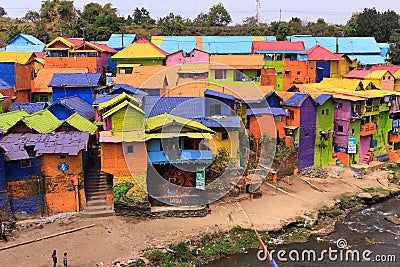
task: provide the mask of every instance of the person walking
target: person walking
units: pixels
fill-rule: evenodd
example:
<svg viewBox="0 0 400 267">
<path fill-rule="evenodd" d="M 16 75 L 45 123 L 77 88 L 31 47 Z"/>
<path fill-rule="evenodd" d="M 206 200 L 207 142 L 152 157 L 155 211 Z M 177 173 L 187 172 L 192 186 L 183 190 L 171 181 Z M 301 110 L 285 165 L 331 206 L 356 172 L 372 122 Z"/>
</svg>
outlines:
<svg viewBox="0 0 400 267">
<path fill-rule="evenodd" d="M 6 234 L 6 230 L 5 225 L 3 221 L 1 221 L 1 231 L 0 238 L 4 240 L 5 242 L 9 242 L 8 241 Z"/>
<path fill-rule="evenodd" d="M 67 267 L 68 264 L 67 261 L 68 263 L 67 258 L 67 254 L 68 253 L 64 252 L 63 262 L 63 266 L 66 267 Z"/>
<path fill-rule="evenodd" d="M 51 255 L 53 263 L 53 267 L 56 267 L 57 263 L 57 259 L 56 250 L 53 250 L 52 257 Z"/>
</svg>

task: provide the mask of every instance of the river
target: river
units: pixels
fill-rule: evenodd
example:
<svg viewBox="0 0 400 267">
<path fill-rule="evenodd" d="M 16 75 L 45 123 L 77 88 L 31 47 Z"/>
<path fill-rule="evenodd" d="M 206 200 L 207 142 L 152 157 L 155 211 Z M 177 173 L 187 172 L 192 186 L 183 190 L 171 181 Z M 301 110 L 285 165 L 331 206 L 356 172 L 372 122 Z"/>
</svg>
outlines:
<svg viewBox="0 0 400 267">
<path fill-rule="evenodd" d="M 389 215 L 398 215 L 400 218 L 400 197 L 395 197 L 385 201 L 356 212 L 351 212 L 343 221 L 336 224 L 334 232 L 324 237 L 318 237 L 312 236 L 306 243 L 294 243 L 267 248 L 271 251 L 275 250 L 274 258 L 279 267 L 286 266 L 378 266 L 382 266 L 386 267 L 395 266 L 400 266 L 400 226 L 394 224 L 384 219 Z M 266 262 L 259 261 L 257 255 L 258 249 L 251 249 L 245 254 L 237 254 L 214 262 L 208 265 L 210 267 L 223 267 L 238 266 L 242 267 L 265 266 L 271 266 Z M 346 247 L 340 250 L 338 247 Z M 314 261 L 314 250 L 316 259 Z"/>
</svg>

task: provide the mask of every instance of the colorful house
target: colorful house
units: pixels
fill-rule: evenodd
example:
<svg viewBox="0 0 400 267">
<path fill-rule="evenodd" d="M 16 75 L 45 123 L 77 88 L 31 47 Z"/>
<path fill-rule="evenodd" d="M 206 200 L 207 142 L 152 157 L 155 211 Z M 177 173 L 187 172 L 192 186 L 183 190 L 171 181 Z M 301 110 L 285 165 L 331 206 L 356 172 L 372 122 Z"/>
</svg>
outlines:
<svg viewBox="0 0 400 267">
<path fill-rule="evenodd" d="M 362 79 L 370 81 L 378 88 L 382 89 L 383 90 L 394 90 L 395 78 L 388 70 L 377 70 L 373 71 L 367 70 L 353 70 L 348 73 L 348 74 L 344 76 L 344 78 L 351 79 Z"/>
<path fill-rule="evenodd" d="M 47 109 L 60 120 L 65 120 L 71 116 L 72 114 L 77 113 L 83 117 L 88 120 L 93 120 L 95 115 L 93 107 L 83 99 L 77 96 L 69 96 L 71 97 L 60 98 L 52 103 Z"/>
<path fill-rule="evenodd" d="M 94 72 L 105 73 L 108 66 L 108 62 L 112 55 L 118 52 L 104 44 L 88 42 L 80 39 L 71 38 L 57 37 L 45 47 L 49 57 L 45 57 L 45 68 L 86 68 L 88 72 Z"/>
<path fill-rule="evenodd" d="M 138 42 L 133 43 L 116 54 L 111 57 L 112 60 L 116 61 L 117 67 L 116 65 L 117 70 L 116 73 L 120 73 L 127 74 L 132 73 L 134 67 L 140 65 L 146 66 L 163 65 L 165 61 L 167 53 L 152 43 L 147 40 L 142 38 L 137 41 Z"/>
<path fill-rule="evenodd" d="M 25 102 L 21 103 L 15 102 L 14 103 L 13 102 L 8 110 L 8 112 L 11 112 L 19 110 L 23 110 L 29 114 L 32 114 L 40 111 L 46 108 L 47 107 L 47 103 L 43 102 L 29 103 L 31 102 Z"/>
<path fill-rule="evenodd" d="M 276 136 L 279 140 L 279 138 L 284 138 L 286 134 L 286 130 L 285 129 L 288 113 L 283 109 L 281 103 L 282 105 L 283 100 L 275 91 L 271 91 L 264 96 L 264 97 L 274 117 L 274 121 L 276 132 Z"/>
<path fill-rule="evenodd" d="M 95 90 L 101 85 L 101 73 L 54 73 L 51 80 L 48 85 L 48 86 L 52 87 L 52 98 L 53 102 L 59 100 L 57 99 L 73 96 L 78 96 L 91 105 L 94 99 Z"/>
<path fill-rule="evenodd" d="M 333 146 L 334 124 L 334 120 L 335 102 L 331 94 L 321 94 L 313 99 L 317 105 L 316 130 L 315 150 L 314 161 L 314 166 L 325 166 L 329 165 L 333 163 L 332 154 L 333 156 Z"/>
<path fill-rule="evenodd" d="M 131 44 L 137 41 L 137 37 L 136 34 L 118 34 L 112 33 L 108 41 L 97 41 L 96 43 L 108 45 L 106 46 L 110 47 L 119 52 L 120 51 Z"/>
<path fill-rule="evenodd" d="M 52 102 L 52 89 L 49 85 L 52 78 L 53 74 L 58 73 L 86 73 L 88 69 L 82 68 L 45 68 L 38 71 L 36 76 L 34 79 L 32 86 L 32 94 L 31 96 L 32 102 Z"/>
<path fill-rule="evenodd" d="M 340 78 L 346 75 L 350 71 L 352 62 L 349 57 L 345 55 L 341 55 L 335 54 L 320 45 L 316 45 L 307 51 L 309 61 L 316 61 L 316 81 L 317 83 L 321 81 L 325 78 Z"/>
<path fill-rule="evenodd" d="M 31 35 L 21 33 L 15 37 L 10 41 L 8 43 L 5 48 L 5 51 L 10 52 L 44 52 L 45 50 L 45 43 L 44 43 L 35 37 Z"/>
<path fill-rule="evenodd" d="M 260 80 L 261 74 L 264 64 L 264 60 L 262 55 L 212 55 L 211 60 L 209 78 L 209 84 L 215 84 L 221 86 L 243 86 L 260 85 Z"/>
<path fill-rule="evenodd" d="M 208 64 L 210 60 L 210 54 L 201 50 L 195 49 L 194 49 L 189 52 L 185 52 L 182 50 L 177 51 L 166 56 L 166 66 L 174 66 L 184 64 Z"/>
<path fill-rule="evenodd" d="M 288 114 L 286 130 L 286 144 L 289 146 L 294 146 L 297 152 L 297 165 L 298 169 L 303 169 L 310 166 L 313 166 L 314 162 L 314 155 L 316 135 L 316 119 L 317 107 L 315 102 L 309 94 L 297 93 L 282 103 L 282 105 L 286 110 Z"/>
</svg>

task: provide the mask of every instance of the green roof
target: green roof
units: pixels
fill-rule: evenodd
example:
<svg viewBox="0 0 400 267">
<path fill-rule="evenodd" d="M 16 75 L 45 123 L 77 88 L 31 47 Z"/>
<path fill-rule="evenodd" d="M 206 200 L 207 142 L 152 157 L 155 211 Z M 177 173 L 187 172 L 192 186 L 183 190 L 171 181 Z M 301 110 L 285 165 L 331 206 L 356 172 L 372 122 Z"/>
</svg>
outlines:
<svg viewBox="0 0 400 267">
<path fill-rule="evenodd" d="M 53 132 L 59 127 L 62 125 L 62 122 L 55 117 L 49 110 L 45 109 L 45 110 L 40 111 L 30 115 L 30 116 L 25 117 L 23 120 L 27 127 L 31 128 L 39 133 L 48 133 Z"/>
<path fill-rule="evenodd" d="M 200 131 L 204 131 L 212 133 L 214 133 L 214 131 L 200 123 L 195 121 L 176 116 L 164 113 L 160 115 L 149 118 L 146 119 L 146 131 L 150 131 L 170 124 L 175 123 L 181 124 L 191 128 L 193 128 Z"/>
<path fill-rule="evenodd" d="M 2 114 L 0 114 L 0 129 L 4 131 L 5 132 L 7 131 L 26 116 L 29 116 L 29 114 L 23 110 L 16 110 L 18 111 L 9 112 Z"/>
<path fill-rule="evenodd" d="M 116 112 L 127 106 L 129 106 L 134 109 L 143 114 L 144 114 L 144 111 L 140 108 L 126 100 L 125 101 L 119 104 L 111 109 L 105 113 L 103 114 L 103 118 L 106 118 L 110 116 Z"/>
<path fill-rule="evenodd" d="M 136 104 L 139 108 L 140 107 L 142 106 L 142 102 L 140 100 L 133 97 L 123 92 L 122 94 L 118 95 L 110 100 L 99 104 L 98 109 L 99 110 L 103 110 L 103 109 L 117 105 L 126 100 L 131 102 L 135 102 L 132 104 Z"/>
<path fill-rule="evenodd" d="M 88 120 L 77 113 L 74 113 L 68 118 L 64 121 L 66 122 L 70 125 L 82 132 L 87 132 L 92 135 L 96 132 L 97 128 L 97 126 L 93 123 Z"/>
</svg>

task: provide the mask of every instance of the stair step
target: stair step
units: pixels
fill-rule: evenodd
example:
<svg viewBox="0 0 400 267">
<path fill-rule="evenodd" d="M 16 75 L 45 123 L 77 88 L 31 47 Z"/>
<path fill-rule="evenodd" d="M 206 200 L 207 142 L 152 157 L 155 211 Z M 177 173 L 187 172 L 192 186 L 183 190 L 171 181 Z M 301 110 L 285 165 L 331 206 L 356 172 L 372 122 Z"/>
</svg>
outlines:
<svg viewBox="0 0 400 267">
<path fill-rule="evenodd" d="M 105 217 L 114 216 L 115 214 L 115 212 L 111 210 L 103 210 L 99 211 L 83 212 L 79 213 L 79 216 L 81 216 L 85 218 L 96 218 Z"/>
<path fill-rule="evenodd" d="M 102 205 L 88 206 L 85 207 L 84 211 L 89 212 L 95 211 L 99 211 L 112 210 L 112 206 L 107 204 L 106 205 Z"/>
<path fill-rule="evenodd" d="M 86 194 L 90 197 L 96 196 L 105 197 L 106 197 L 107 193 L 107 191 L 87 191 L 86 189 Z"/>
<path fill-rule="evenodd" d="M 104 197 L 104 199 L 88 200 L 86 204 L 87 207 L 92 206 L 100 206 L 107 205 L 106 199 Z"/>
<path fill-rule="evenodd" d="M 106 195 L 88 195 L 87 198 L 88 203 L 90 201 L 102 200 L 106 201 Z"/>
</svg>

